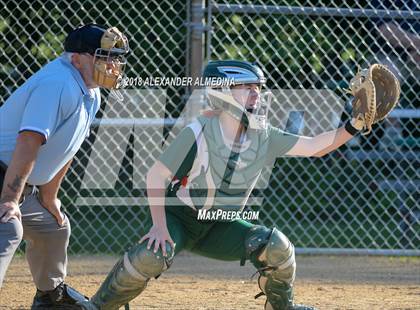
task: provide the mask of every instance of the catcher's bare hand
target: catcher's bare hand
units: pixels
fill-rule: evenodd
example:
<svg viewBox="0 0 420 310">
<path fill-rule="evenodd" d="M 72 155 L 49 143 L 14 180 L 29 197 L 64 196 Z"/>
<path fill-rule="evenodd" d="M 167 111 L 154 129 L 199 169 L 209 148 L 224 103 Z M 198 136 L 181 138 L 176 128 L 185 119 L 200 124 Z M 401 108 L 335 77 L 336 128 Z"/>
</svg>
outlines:
<svg viewBox="0 0 420 310">
<path fill-rule="evenodd" d="M 1 223 L 5 223 L 9 221 L 12 217 L 16 217 L 20 222 L 21 218 L 21 214 L 18 203 L 14 202 L 15 201 L 12 201 L 8 202 L 0 202 L 0 221 Z"/>
<path fill-rule="evenodd" d="M 154 225 L 153 225 L 150 230 L 146 235 L 142 237 L 139 243 L 141 243 L 148 239 L 147 248 L 149 251 L 153 244 L 154 242 L 154 247 L 153 251 L 155 254 L 158 250 L 160 246 L 161 247 L 163 256 L 165 257 L 167 256 L 166 247 L 166 242 L 168 242 L 171 246 L 173 250 L 175 248 L 175 244 L 170 235 L 166 226 L 165 227 Z"/>
</svg>

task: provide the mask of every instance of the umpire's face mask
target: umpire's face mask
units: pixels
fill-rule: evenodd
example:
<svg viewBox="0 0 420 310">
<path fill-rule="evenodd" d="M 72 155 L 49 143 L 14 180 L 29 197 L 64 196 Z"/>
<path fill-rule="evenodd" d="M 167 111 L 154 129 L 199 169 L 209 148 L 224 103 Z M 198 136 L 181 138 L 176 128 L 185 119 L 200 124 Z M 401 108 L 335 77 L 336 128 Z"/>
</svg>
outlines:
<svg viewBox="0 0 420 310">
<path fill-rule="evenodd" d="M 125 67 L 127 62 L 124 55 L 113 55 L 109 51 L 105 51 L 102 49 L 98 49 L 95 54 L 94 67 L 93 77 L 95 82 L 99 87 L 103 87 L 109 89 L 115 89 L 119 88 L 123 77 Z"/>
<path fill-rule="evenodd" d="M 94 80 L 99 87 L 103 87 L 109 89 L 115 89 L 119 88 L 122 80 L 125 67 L 127 62 L 125 56 L 129 52 L 128 41 L 126 37 L 115 27 L 113 27 L 108 29 L 103 35 L 101 41 L 101 47 L 95 50 L 94 69 L 93 76 Z"/>
</svg>

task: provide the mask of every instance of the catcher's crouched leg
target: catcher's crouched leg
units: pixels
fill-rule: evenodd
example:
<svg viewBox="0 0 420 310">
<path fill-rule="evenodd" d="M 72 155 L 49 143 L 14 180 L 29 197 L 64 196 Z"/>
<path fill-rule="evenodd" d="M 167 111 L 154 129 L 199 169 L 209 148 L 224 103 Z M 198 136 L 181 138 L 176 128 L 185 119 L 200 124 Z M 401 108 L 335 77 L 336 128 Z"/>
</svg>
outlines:
<svg viewBox="0 0 420 310">
<path fill-rule="evenodd" d="M 115 265 L 97 292 L 89 301 L 81 303 L 82 309 L 97 310 L 111 310 L 118 309 L 140 294 L 145 288 L 150 278 L 157 277 L 163 272 L 171 266 L 174 253 L 170 245 L 167 242 L 167 257 L 163 257 L 161 249 L 156 253 L 147 249 L 147 242 L 141 244 L 137 244 L 130 249 Z"/>
<path fill-rule="evenodd" d="M 260 288 L 262 292 L 256 296 L 256 298 L 265 294 L 267 298 L 264 309 L 267 310 L 313 310 L 314 308 L 301 305 L 295 305 L 293 302 L 293 283 L 295 278 L 296 268 L 294 246 L 285 235 L 275 228 L 269 229 L 263 226 L 255 226 L 249 232 L 245 239 L 246 244 L 247 254 L 251 261 L 258 270 L 260 275 L 258 281 Z"/>
</svg>

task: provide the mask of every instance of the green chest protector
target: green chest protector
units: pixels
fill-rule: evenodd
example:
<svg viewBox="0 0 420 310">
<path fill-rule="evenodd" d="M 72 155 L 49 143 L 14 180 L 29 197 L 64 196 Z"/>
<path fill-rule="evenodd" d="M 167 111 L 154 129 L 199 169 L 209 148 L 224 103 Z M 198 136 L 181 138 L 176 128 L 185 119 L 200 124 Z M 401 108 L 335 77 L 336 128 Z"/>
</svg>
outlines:
<svg viewBox="0 0 420 310">
<path fill-rule="evenodd" d="M 199 117 L 194 131 L 196 137 L 197 149 L 197 154 L 188 177 L 188 183 L 185 189 L 180 189 L 178 197 L 184 196 L 188 196 L 185 200 L 191 206 L 197 209 L 203 208 L 208 209 L 212 208 L 218 209 L 238 211 L 242 210 L 246 203 L 248 198 L 258 179 L 265 164 L 268 148 L 268 136 L 267 131 L 259 131 L 251 130 L 247 132 L 247 137 L 245 141 L 231 146 L 226 145 L 220 125 L 218 117 L 207 118 L 205 117 Z"/>
</svg>

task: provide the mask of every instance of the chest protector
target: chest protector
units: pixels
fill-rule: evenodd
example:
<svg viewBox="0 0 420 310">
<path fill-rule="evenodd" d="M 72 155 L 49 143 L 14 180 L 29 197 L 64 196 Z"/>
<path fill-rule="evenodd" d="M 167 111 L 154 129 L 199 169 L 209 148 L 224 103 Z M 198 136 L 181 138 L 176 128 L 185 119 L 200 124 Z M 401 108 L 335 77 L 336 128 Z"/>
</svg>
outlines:
<svg viewBox="0 0 420 310">
<path fill-rule="evenodd" d="M 207 118 L 199 117 L 197 122 L 189 126 L 194 131 L 197 145 L 197 154 L 188 178 L 187 184 L 179 188 L 177 195 L 183 202 L 195 209 L 209 208 L 237 211 L 243 210 L 248 198 L 258 179 L 265 164 L 268 147 L 268 136 L 266 130 L 249 130 L 245 142 L 231 146 L 226 145 L 221 130 L 218 117 Z"/>
</svg>

